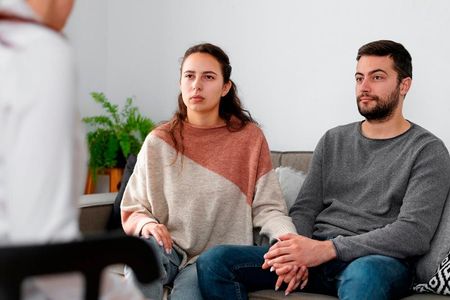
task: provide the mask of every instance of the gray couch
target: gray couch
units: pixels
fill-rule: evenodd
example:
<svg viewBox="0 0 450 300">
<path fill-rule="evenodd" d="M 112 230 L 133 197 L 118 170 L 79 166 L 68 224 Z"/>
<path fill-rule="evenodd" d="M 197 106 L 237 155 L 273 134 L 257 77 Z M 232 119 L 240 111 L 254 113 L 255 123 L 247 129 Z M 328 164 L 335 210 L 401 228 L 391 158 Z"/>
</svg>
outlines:
<svg viewBox="0 0 450 300">
<path fill-rule="evenodd" d="M 87 234 L 103 232 L 105 230 L 108 218 L 112 210 L 114 200 L 116 193 L 108 193 L 106 194 L 100 194 L 86 195 L 81 198 L 80 203 L 81 212 L 80 215 L 80 227 L 83 233 Z M 424 257 L 419 260 L 416 270 L 417 276 L 420 282 L 426 282 L 431 278 L 439 264 L 450 248 L 450 201 L 447 201 L 438 231 L 433 239 L 430 251 Z M 295 169 L 307 172 L 312 156 L 312 152 L 303 152 L 299 151 L 291 152 L 284 152 L 272 151 L 271 155 L 274 168 L 281 166 L 289 166 Z M 276 292 L 271 289 L 252 293 L 249 298 L 254 300 L 283 299 L 300 299 L 304 300 L 311 299 L 336 299 L 336 298 L 324 295 L 317 294 L 301 293 L 297 292 L 285 297 L 283 292 Z M 405 298 L 410 300 L 429 299 L 434 300 L 443 299 L 450 299 L 449 297 L 426 294 L 415 294 Z"/>
</svg>

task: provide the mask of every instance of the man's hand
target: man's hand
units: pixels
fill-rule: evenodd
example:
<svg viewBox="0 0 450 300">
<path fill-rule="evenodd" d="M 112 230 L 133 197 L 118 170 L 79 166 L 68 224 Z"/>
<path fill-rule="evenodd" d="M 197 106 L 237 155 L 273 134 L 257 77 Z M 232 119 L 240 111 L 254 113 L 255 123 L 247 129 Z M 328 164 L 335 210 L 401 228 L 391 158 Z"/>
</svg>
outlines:
<svg viewBox="0 0 450 300">
<path fill-rule="evenodd" d="M 173 242 L 170 234 L 166 226 L 162 224 L 154 223 L 156 222 L 152 222 L 144 225 L 141 231 L 141 235 L 146 238 L 153 236 L 156 240 L 160 246 L 164 247 L 166 253 L 169 254 L 171 253 L 173 245 Z"/>
<path fill-rule="evenodd" d="M 298 235 L 290 233 L 279 237 L 279 242 L 272 246 L 264 256 L 265 261 L 262 268 L 269 268 L 277 270 L 284 266 L 289 265 L 312 267 L 319 265 L 336 258 L 336 251 L 332 242 L 330 241 L 318 241 Z"/>
</svg>

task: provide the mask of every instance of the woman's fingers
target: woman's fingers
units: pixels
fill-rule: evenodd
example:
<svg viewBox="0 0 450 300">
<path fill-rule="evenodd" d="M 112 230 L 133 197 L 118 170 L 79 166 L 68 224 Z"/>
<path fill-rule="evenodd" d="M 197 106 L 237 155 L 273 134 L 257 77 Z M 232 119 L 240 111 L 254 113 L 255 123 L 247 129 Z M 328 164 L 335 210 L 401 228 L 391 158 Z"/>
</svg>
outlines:
<svg viewBox="0 0 450 300">
<path fill-rule="evenodd" d="M 300 270 L 301 272 L 303 269 L 303 273 L 300 281 L 302 282 L 300 288 L 300 289 L 304 289 L 307 284 L 309 276 L 309 272 L 306 266 L 302 266 Z"/>
<path fill-rule="evenodd" d="M 285 275 L 291 271 L 293 267 L 292 265 L 280 265 L 279 268 L 275 268 L 274 266 L 274 270 L 278 276 Z"/>
<path fill-rule="evenodd" d="M 275 287 L 276 292 L 280 287 L 284 281 L 284 277 L 286 276 L 282 275 L 280 276 L 279 276 L 276 282 Z"/>
<path fill-rule="evenodd" d="M 169 254 L 171 253 L 172 247 L 172 240 L 170 235 L 165 225 L 159 224 L 158 225 L 160 226 L 156 226 L 152 232 L 155 236 L 157 235 L 158 236 L 160 241 L 160 245 L 164 247 L 166 253 Z"/>
<path fill-rule="evenodd" d="M 153 236 L 160 246 L 163 247 L 166 253 L 169 254 L 171 253 L 173 245 L 173 242 L 170 234 L 165 225 L 152 222 L 147 224 L 143 227 L 141 235 L 147 238 L 150 236 Z"/>
</svg>

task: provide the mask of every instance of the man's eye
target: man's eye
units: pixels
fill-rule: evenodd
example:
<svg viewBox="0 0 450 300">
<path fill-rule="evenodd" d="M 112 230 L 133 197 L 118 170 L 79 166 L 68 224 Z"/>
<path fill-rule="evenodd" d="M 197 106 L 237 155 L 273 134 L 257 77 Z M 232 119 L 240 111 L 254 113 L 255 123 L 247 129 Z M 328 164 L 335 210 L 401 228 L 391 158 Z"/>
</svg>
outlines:
<svg viewBox="0 0 450 300">
<path fill-rule="evenodd" d="M 213 80 L 214 78 L 215 77 L 211 75 L 207 75 L 204 77 L 208 80 Z"/>
<path fill-rule="evenodd" d="M 194 76 L 191 74 L 185 74 L 185 76 L 183 77 L 190 79 L 192 79 Z"/>
<path fill-rule="evenodd" d="M 356 82 L 358 82 L 359 83 L 363 81 L 363 78 L 361 77 L 357 77 L 355 78 Z"/>
<path fill-rule="evenodd" d="M 379 75 L 376 75 L 372 78 L 375 80 L 382 80 L 383 78 L 383 77 Z"/>
</svg>

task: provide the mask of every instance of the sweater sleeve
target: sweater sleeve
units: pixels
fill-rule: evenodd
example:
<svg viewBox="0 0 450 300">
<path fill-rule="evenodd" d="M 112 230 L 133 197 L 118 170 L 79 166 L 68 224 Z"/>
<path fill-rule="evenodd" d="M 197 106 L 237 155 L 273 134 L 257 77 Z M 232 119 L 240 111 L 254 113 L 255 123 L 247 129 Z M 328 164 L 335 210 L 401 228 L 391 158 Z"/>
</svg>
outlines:
<svg viewBox="0 0 450 300">
<path fill-rule="evenodd" d="M 354 236 L 338 236 L 332 240 L 337 251 L 338 258 L 345 261 L 349 261 L 359 257 L 374 254 L 378 254 L 400 258 L 405 258 L 418 255 L 422 255 L 429 249 L 431 240 L 438 225 L 445 202 L 449 194 L 450 184 L 450 158 L 448 152 L 442 142 L 435 142 L 424 147 L 418 157 L 411 171 L 411 176 L 405 194 L 398 218 L 394 222 L 383 227 L 366 233 Z"/>
<path fill-rule="evenodd" d="M 296 233 L 295 227 L 292 222 L 291 218 L 287 214 L 287 209 L 276 174 L 272 167 L 269 148 L 264 137 L 262 137 L 262 142 L 260 148 L 257 175 L 254 198 L 252 204 L 253 226 L 261 229 L 261 234 L 268 236 L 271 242 L 279 236 L 288 233 Z"/>
<path fill-rule="evenodd" d="M 135 167 L 126 187 L 121 204 L 121 216 L 123 228 L 126 234 L 131 235 L 139 236 L 144 225 L 151 222 L 159 223 L 152 213 L 152 207 L 148 191 L 150 182 L 149 171 L 149 159 L 148 155 L 150 150 L 150 134 L 146 139 L 138 155 Z"/>
<path fill-rule="evenodd" d="M 289 212 L 290 217 L 291 216 L 297 230 L 298 234 L 311 238 L 314 230 L 314 225 L 316 217 L 323 209 L 323 197 L 322 184 L 323 180 L 322 175 L 322 157 L 323 153 L 324 137 L 319 142 L 314 152 L 309 171 L 296 200 Z"/>
</svg>

